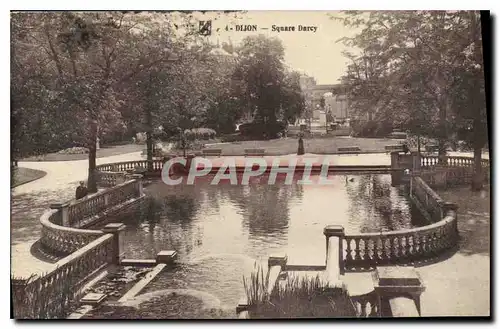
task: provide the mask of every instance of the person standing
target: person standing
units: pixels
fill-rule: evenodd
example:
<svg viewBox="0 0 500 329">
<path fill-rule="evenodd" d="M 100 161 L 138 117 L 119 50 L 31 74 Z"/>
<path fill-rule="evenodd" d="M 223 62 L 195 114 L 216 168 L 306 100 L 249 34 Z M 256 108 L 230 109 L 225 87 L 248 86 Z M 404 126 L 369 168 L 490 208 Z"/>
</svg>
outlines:
<svg viewBox="0 0 500 329">
<path fill-rule="evenodd" d="M 305 152 L 304 147 L 304 143 L 302 137 L 303 136 L 300 136 L 298 142 L 298 148 L 297 155 L 304 155 Z"/>
<path fill-rule="evenodd" d="M 80 185 L 78 186 L 76 190 L 76 194 L 75 196 L 76 200 L 82 199 L 83 198 L 88 195 L 88 190 L 86 186 L 85 185 L 84 181 L 80 181 Z"/>
</svg>

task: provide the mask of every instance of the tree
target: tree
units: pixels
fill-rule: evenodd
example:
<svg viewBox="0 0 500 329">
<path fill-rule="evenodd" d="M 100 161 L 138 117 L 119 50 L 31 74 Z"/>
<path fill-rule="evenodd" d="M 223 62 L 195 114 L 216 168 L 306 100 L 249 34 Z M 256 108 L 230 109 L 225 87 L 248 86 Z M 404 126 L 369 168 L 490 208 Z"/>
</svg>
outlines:
<svg viewBox="0 0 500 329">
<path fill-rule="evenodd" d="M 484 101 L 484 80 L 482 72 L 481 34 L 478 13 L 461 11 L 448 12 L 440 11 L 411 11 L 389 12 L 378 11 L 369 13 L 357 12 L 346 12 L 340 19 L 348 26 L 362 28 L 356 36 L 342 40 L 345 44 L 360 49 L 359 55 L 347 54 L 351 61 L 347 74 L 342 78 L 348 89 L 351 104 L 358 113 L 376 117 L 393 124 L 420 131 L 439 140 L 441 157 L 446 153 L 447 142 L 467 120 L 474 120 L 474 133 L 469 138 L 473 141 L 475 153 L 475 190 L 481 177 L 480 153 L 487 139 L 487 131 Z"/>
<path fill-rule="evenodd" d="M 66 111 L 81 131 L 82 140 L 89 150 L 89 174 L 88 185 L 91 192 L 97 191 L 95 178 L 96 140 L 99 133 L 121 124 L 120 114 L 117 109 L 121 107 L 121 99 L 125 98 L 123 92 L 124 85 L 140 73 L 169 60 L 172 53 L 169 40 L 170 31 L 165 23 L 164 14 L 153 14 L 145 13 L 137 14 L 109 12 L 101 13 L 18 13 L 13 20 L 13 36 L 23 37 L 21 46 L 21 40 L 14 42 L 13 57 L 21 63 L 29 63 L 35 59 L 40 66 L 41 83 L 34 91 L 42 98 L 53 100 L 50 110 Z M 14 101 L 14 107 L 25 113 L 30 113 Z M 29 57 L 19 49 L 19 45 L 28 51 Z M 42 90 L 49 90 L 52 97 L 47 97 Z M 16 83 L 13 90 L 18 92 L 20 84 Z M 47 125 L 54 127 L 53 122 Z"/>
<path fill-rule="evenodd" d="M 235 73 L 235 79 L 242 82 L 242 96 L 243 107 L 253 115 L 254 109 L 256 115 L 255 120 L 265 123 L 275 123 L 277 118 L 277 112 L 280 108 L 281 85 L 284 78 L 284 49 L 281 43 L 278 39 L 269 39 L 262 35 L 245 38 L 237 51 L 239 56 L 239 61 Z"/>
<path fill-rule="evenodd" d="M 283 86 L 281 90 L 282 93 L 281 98 L 281 106 L 282 112 L 280 115 L 283 121 L 293 124 L 302 114 L 305 110 L 305 99 L 301 90 L 300 85 L 300 73 L 294 71 L 290 72 L 286 72 L 283 82 Z"/>
<path fill-rule="evenodd" d="M 284 49 L 281 41 L 275 38 L 268 38 L 262 35 L 246 37 L 238 49 L 237 47 L 238 61 L 233 77 L 237 81 L 234 85 L 235 90 L 233 94 L 238 94 L 241 108 L 256 122 L 269 127 L 275 126 L 278 120 L 290 121 L 299 116 L 304 108 L 304 100 L 301 94 L 300 83 L 300 76 L 294 72 L 287 72 L 284 67 Z M 267 137 L 272 137 L 273 132 L 269 131 L 271 134 Z"/>
</svg>

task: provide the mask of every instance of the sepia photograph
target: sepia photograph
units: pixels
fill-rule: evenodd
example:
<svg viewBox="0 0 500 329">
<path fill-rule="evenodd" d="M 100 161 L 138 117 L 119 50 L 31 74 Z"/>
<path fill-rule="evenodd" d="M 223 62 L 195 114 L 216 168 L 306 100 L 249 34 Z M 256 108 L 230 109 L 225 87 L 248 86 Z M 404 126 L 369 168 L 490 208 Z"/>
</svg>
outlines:
<svg viewBox="0 0 500 329">
<path fill-rule="evenodd" d="M 443 10 L 360 11 L 185 10 L 157 11 L 124 10 L 118 11 L 10 11 L 10 319 L 221 320 L 291 319 L 444 318 L 469 317 L 491 319 L 491 184 L 491 19 L 489 11 Z"/>
</svg>

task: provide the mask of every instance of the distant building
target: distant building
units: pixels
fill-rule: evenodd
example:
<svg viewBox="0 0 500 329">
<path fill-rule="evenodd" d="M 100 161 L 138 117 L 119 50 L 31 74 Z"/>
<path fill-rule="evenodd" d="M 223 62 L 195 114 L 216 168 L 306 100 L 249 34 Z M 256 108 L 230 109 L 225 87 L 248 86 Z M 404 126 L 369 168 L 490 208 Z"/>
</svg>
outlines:
<svg viewBox="0 0 500 329">
<path fill-rule="evenodd" d="M 314 120 L 319 120 L 323 118 L 326 112 L 330 112 L 331 116 L 338 121 L 343 121 L 350 118 L 350 116 L 346 94 L 342 84 L 317 85 L 314 78 L 306 76 L 302 76 L 300 82 L 302 90 L 306 100 L 306 115 L 308 115 Z M 325 108 L 321 109 L 321 98 L 325 98 Z"/>
</svg>

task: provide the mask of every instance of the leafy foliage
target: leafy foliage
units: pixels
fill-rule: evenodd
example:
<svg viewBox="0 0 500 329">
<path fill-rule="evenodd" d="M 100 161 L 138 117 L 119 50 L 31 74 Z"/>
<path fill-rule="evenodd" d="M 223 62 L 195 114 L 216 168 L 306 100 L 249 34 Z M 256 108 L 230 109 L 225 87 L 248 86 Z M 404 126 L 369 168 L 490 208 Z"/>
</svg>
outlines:
<svg viewBox="0 0 500 329">
<path fill-rule="evenodd" d="M 351 108 L 358 120 L 373 122 L 376 127 L 371 129 L 375 131 L 382 126 L 409 130 L 416 133 L 439 140 L 440 154 L 445 154 L 448 141 L 458 138 L 458 135 L 474 146 L 476 162 L 475 169 L 479 178 L 481 151 L 488 139 L 486 113 L 481 30 L 479 13 L 472 11 L 434 11 L 362 12 L 350 11 L 334 18 L 343 21 L 345 25 L 359 29 L 359 33 L 351 38 L 345 38 L 341 41 L 359 51 L 344 54 L 350 61 L 347 72 L 342 78 L 347 90 Z"/>
</svg>

